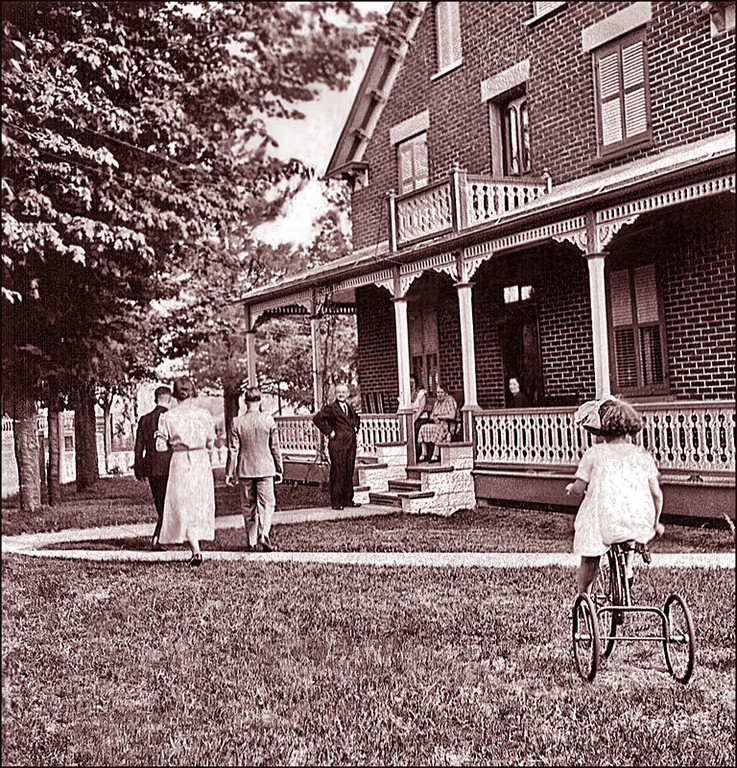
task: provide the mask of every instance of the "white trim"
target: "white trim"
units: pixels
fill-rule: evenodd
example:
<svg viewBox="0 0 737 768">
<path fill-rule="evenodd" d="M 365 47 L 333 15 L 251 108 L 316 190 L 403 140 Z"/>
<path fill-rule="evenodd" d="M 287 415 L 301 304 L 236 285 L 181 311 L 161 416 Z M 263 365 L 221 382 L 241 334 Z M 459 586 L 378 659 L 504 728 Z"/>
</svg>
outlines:
<svg viewBox="0 0 737 768">
<path fill-rule="evenodd" d="M 582 30 L 582 47 L 585 52 L 589 52 L 644 25 L 652 19 L 652 2 L 636 2 L 627 8 L 601 21 Z"/>
<path fill-rule="evenodd" d="M 559 2 L 550 3 L 550 7 L 539 13 L 537 13 L 537 7 L 539 3 L 533 1 L 533 14 L 535 14 L 532 18 L 524 22 L 528 26 L 529 26 L 542 19 L 546 18 L 565 5 L 565 1 L 563 0 Z"/>
<path fill-rule="evenodd" d="M 526 59 L 491 77 L 485 80 L 480 83 L 481 101 L 484 102 L 489 101 L 524 83 L 529 79 L 530 65 L 529 59 Z"/>
<path fill-rule="evenodd" d="M 449 65 L 433 74 L 430 78 L 431 81 L 435 81 L 439 79 L 445 75 L 455 70 L 460 67 L 464 63 L 462 58 Z"/>
<path fill-rule="evenodd" d="M 391 127 L 389 131 L 391 145 L 396 145 L 420 133 L 428 131 L 430 122 L 429 108 Z"/>
</svg>

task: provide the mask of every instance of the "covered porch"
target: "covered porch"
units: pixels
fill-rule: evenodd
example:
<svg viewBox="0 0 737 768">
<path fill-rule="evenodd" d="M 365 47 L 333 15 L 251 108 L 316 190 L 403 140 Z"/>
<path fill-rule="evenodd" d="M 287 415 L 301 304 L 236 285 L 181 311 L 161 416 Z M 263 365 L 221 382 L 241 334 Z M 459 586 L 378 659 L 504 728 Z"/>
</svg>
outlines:
<svg viewBox="0 0 737 768">
<path fill-rule="evenodd" d="M 654 298 L 646 307 L 658 322 L 641 322 L 635 336 L 627 337 L 621 302 L 612 304 L 612 283 L 628 270 L 637 277 L 631 290 L 641 304 L 642 285 L 658 280 L 646 268 L 665 256 L 648 252 L 648 243 L 677 226 L 681 214 L 694 222 L 705 215 L 698 205 L 710 200 L 722 212 L 734 208 L 733 146 L 722 137 L 683 152 L 606 172 L 554 189 L 549 182 L 534 186 L 534 193 L 480 198 L 477 182 L 454 170 L 445 185 L 388 201 L 389 236 L 386 241 L 271 288 L 252 292 L 244 301 L 250 338 L 259 319 L 274 311 L 295 311 L 309 315 L 315 339 L 323 314 L 351 307 L 358 317 L 362 416 L 356 484 L 364 499 L 396 504 L 407 511 L 449 514 L 480 499 L 570 505 L 562 490 L 590 440 L 573 422 L 573 414 L 581 401 L 620 392 L 623 382 L 629 385 L 646 425 L 638 440 L 652 453 L 661 470 L 668 514 L 720 515 L 733 511 L 735 412 L 734 394 L 715 397 L 680 395 L 675 385 L 684 341 L 678 331 L 671 363 L 666 359 L 667 321 Z M 463 422 L 460 440 L 441 446 L 440 466 L 416 465 L 409 376 L 414 375 L 429 390 L 440 377 L 446 389 L 458 392 Z M 298 480 L 309 470 L 318 478 L 323 455 L 320 437 L 308 416 L 278 418 L 283 448 Z M 530 408 L 504 408 L 507 379 L 521 370 L 528 377 Z M 545 310 L 531 320 L 524 303 L 542 283 L 548 294 L 557 280 L 557 315 L 552 315 L 550 294 Z M 419 329 L 428 313 L 437 326 L 435 349 Z M 315 410 L 322 405 L 317 349 L 313 350 Z M 574 342 L 561 342 L 565 313 L 576 321 Z M 249 377 L 255 382 L 255 359 L 249 354 Z M 731 376 L 721 366 L 718 377 L 727 382 Z M 640 389 L 633 389 L 627 377 L 639 380 Z"/>
</svg>

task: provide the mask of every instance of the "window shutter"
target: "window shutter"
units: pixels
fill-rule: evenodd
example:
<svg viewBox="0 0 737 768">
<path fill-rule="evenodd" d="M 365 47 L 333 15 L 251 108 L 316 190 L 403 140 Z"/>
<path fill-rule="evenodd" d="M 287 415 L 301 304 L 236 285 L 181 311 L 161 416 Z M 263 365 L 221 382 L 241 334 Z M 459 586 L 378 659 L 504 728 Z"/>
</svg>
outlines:
<svg viewBox="0 0 737 768">
<path fill-rule="evenodd" d="M 599 96 L 601 112 L 601 130 L 602 144 L 606 145 L 621 141 L 623 137 L 623 130 L 621 112 L 621 95 L 619 77 L 619 54 L 617 50 L 607 55 L 599 58 L 598 74 Z"/>
<path fill-rule="evenodd" d="M 550 11 L 563 4 L 560 0 L 554 1 L 548 1 L 536 2 L 534 3 L 535 9 L 535 15 L 540 16 Z"/>
<path fill-rule="evenodd" d="M 428 153 L 426 135 L 422 134 L 412 144 L 414 151 L 414 163 L 415 189 L 427 185 L 429 176 L 428 163 Z"/>
<path fill-rule="evenodd" d="M 645 47 L 642 41 L 638 41 L 633 44 L 622 49 L 622 73 L 624 96 L 625 130 L 626 137 L 631 137 L 644 132 L 648 130 L 645 84 Z"/>
<path fill-rule="evenodd" d="M 437 2 L 436 7 L 436 28 L 438 52 L 438 70 L 443 70 L 462 59 L 460 27 L 459 2 Z"/>
<path fill-rule="evenodd" d="M 655 276 L 655 268 L 654 263 L 650 265 L 639 267 L 634 270 L 635 276 L 635 292 L 637 311 L 637 319 L 639 324 L 645 324 L 659 321 L 659 315 L 658 300 Z"/>
<path fill-rule="evenodd" d="M 410 142 L 404 142 L 398 146 L 399 171 L 400 183 L 400 194 L 414 190 L 414 183 L 412 157 L 412 148 Z"/>
<path fill-rule="evenodd" d="M 631 325 L 633 318 L 629 275 L 628 270 L 620 270 L 611 273 L 610 280 L 610 289 L 612 312 L 612 321 L 615 328 L 625 325 Z"/>
<path fill-rule="evenodd" d="M 611 273 L 610 280 L 610 290 L 612 313 L 612 321 L 614 328 L 615 361 L 617 384 L 621 388 L 633 387 L 637 386 L 637 373 L 635 339 L 633 324 L 633 312 L 629 274 L 629 270 L 620 270 Z"/>
</svg>

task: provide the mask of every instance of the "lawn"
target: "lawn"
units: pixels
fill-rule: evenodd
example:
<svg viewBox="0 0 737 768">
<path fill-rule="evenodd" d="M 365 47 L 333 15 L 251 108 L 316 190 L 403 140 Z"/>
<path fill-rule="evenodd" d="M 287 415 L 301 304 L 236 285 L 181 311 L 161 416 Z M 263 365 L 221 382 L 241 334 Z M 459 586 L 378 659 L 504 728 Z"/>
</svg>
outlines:
<svg viewBox="0 0 737 768">
<path fill-rule="evenodd" d="M 696 624 L 697 656 L 695 675 L 685 688 L 668 675 L 660 642 L 621 642 L 590 684 L 576 675 L 571 655 L 570 618 L 575 574 L 567 568 L 504 569 L 352 566 L 209 560 L 195 572 L 178 563 L 57 561 L 6 554 L 2 559 L 2 765 L 732 765 L 735 751 L 735 591 L 733 570 L 641 568 L 636 583 L 637 600 L 660 605 L 675 590 L 686 597 Z M 492 507 L 463 511 L 450 518 L 394 515 L 353 520 L 276 526 L 275 538 L 282 550 L 441 551 L 570 551 L 573 517 L 570 513 Z M 122 477 L 81 499 L 71 496 L 49 514 L 30 519 L 4 504 L 2 533 L 153 520 L 153 509 L 147 486 Z M 734 551 L 734 534 L 718 521 L 716 525 L 669 526 L 652 551 Z M 279 486 L 280 508 L 324 504 L 322 489 Z M 224 529 L 208 547 L 240 549 L 243 529 Z M 218 514 L 232 513 L 230 490 L 218 484 Z M 147 538 L 91 545 L 147 548 Z M 639 619 L 632 632 L 648 631 Z"/>
<path fill-rule="evenodd" d="M 58 562 L 14 556 L 3 558 L 2 666 L 3 670 L 2 765 L 460 765 L 733 765 L 735 745 L 735 600 L 733 571 L 688 569 L 648 571 L 643 589 L 660 599 L 674 589 L 687 596 L 695 618 L 698 648 L 696 673 L 685 688 L 668 676 L 660 643 L 622 643 L 590 685 L 575 674 L 569 649 L 572 573 L 567 569 L 386 568 L 212 561 L 196 572 L 167 564 Z"/>
</svg>

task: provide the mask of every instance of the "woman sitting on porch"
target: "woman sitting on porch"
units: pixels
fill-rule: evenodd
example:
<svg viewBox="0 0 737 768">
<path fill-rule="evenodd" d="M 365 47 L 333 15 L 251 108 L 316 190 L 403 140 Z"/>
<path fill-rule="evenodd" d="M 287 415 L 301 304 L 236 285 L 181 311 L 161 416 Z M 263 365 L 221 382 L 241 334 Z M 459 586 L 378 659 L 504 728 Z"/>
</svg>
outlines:
<svg viewBox="0 0 737 768">
<path fill-rule="evenodd" d="M 451 435 L 451 426 L 456 424 L 458 407 L 455 398 L 438 383 L 437 388 L 437 398 L 432 408 L 431 417 L 432 423 L 425 424 L 420 427 L 418 439 L 421 447 L 421 452 L 418 461 L 424 461 L 428 459 L 429 445 L 433 445 L 432 457 L 428 460 L 435 462 L 439 460 L 439 443 L 449 442 Z"/>
</svg>

